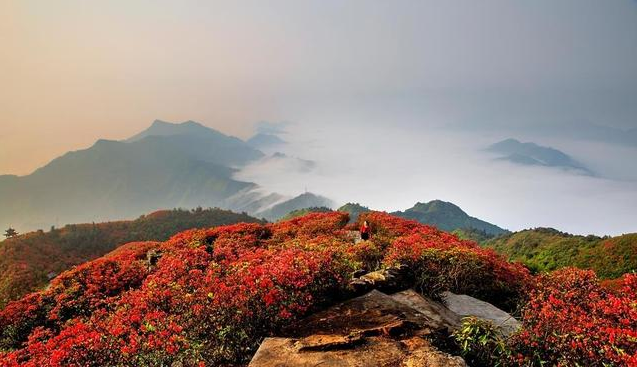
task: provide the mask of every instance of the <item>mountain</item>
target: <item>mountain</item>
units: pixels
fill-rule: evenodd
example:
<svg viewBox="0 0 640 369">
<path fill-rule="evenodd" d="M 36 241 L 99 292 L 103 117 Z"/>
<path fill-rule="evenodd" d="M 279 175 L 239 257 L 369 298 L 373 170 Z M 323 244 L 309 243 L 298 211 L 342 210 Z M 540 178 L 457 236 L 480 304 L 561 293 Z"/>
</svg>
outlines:
<svg viewBox="0 0 640 369">
<path fill-rule="evenodd" d="M 606 279 L 613 279 L 636 270 L 637 266 L 637 237 L 635 233 L 612 237 L 582 236 L 564 233 L 551 228 L 535 228 L 500 236 L 483 242 L 482 246 L 496 251 L 507 256 L 509 260 L 521 262 L 533 271 L 540 272 L 550 271 L 569 266 L 574 266 L 584 269 L 593 269 L 599 277 Z"/>
<path fill-rule="evenodd" d="M 257 149 L 262 149 L 285 144 L 287 143 L 275 134 L 258 133 L 247 140 L 246 143 L 251 146 Z"/>
<path fill-rule="evenodd" d="M 508 230 L 502 228 L 482 220 L 470 216 L 457 206 L 452 203 L 439 200 L 434 200 L 427 203 L 416 203 L 413 207 L 403 211 L 398 211 L 391 214 L 407 219 L 412 219 L 424 224 L 432 225 L 442 230 L 451 231 L 458 229 L 472 228 L 493 235 L 498 235 L 508 233 Z"/>
<path fill-rule="evenodd" d="M 491 234 L 481 230 L 473 228 L 457 228 L 451 232 L 460 238 L 460 239 L 469 240 L 475 241 L 476 243 L 480 244 L 485 241 L 489 240 L 495 237 L 495 236 Z"/>
<path fill-rule="evenodd" d="M 311 207 L 309 208 L 305 208 L 292 211 L 280 219 L 281 220 L 287 220 L 303 216 L 312 213 L 323 213 L 332 212 L 333 210 L 327 207 Z"/>
<path fill-rule="evenodd" d="M 487 151 L 503 155 L 497 159 L 507 161 L 517 164 L 554 167 L 571 170 L 574 170 L 586 175 L 594 175 L 594 173 L 568 155 L 559 150 L 549 147 L 543 147 L 531 142 L 525 143 L 511 138 L 493 144 L 487 148 Z"/>
<path fill-rule="evenodd" d="M 369 208 L 362 206 L 358 203 L 348 203 L 338 208 L 337 211 L 346 212 L 349 214 L 350 219 L 350 223 L 353 223 L 357 221 L 359 216 L 361 213 L 365 213 L 371 211 Z"/>
<path fill-rule="evenodd" d="M 260 158 L 264 155 L 249 144 L 235 137 L 225 135 L 220 132 L 193 121 L 188 121 L 178 124 L 155 120 L 150 127 L 125 141 L 129 143 L 140 141 L 148 137 L 156 137 L 157 141 L 176 150 L 191 156 L 195 159 L 217 164 L 230 166 L 243 165 Z"/>
<path fill-rule="evenodd" d="M 249 202 L 243 196 L 256 188 L 256 184 L 234 180 L 232 176 L 236 170 L 230 167 L 260 158 L 263 154 L 234 137 L 227 136 L 194 122 L 171 124 L 157 121 L 148 129 L 126 141 L 98 140 L 91 148 L 70 152 L 53 160 L 45 166 L 26 176 L 0 176 L 0 228 L 5 229 L 10 226 L 22 231 L 48 228 L 52 225 L 131 218 L 157 209 L 181 207 L 185 208 L 217 206 L 241 211 L 245 210 L 236 204 Z"/>
<path fill-rule="evenodd" d="M 159 211 L 140 217 L 135 220 L 87 224 L 74 224 L 46 232 L 40 231 L 23 234 L 0 242 L 0 309 L 8 302 L 22 297 L 27 293 L 40 289 L 46 285 L 52 277 L 73 266 L 104 255 L 122 244 L 134 241 L 164 241 L 177 232 L 194 228 L 207 228 L 225 224 L 231 224 L 241 222 L 261 222 L 257 219 L 249 216 L 219 209 L 206 209 L 198 208 L 192 211 L 182 210 L 167 210 Z"/>
<path fill-rule="evenodd" d="M 256 216 L 264 218 L 271 221 L 275 221 L 284 217 L 291 212 L 296 210 L 317 207 L 322 207 L 333 208 L 334 204 L 333 201 L 325 197 L 308 192 L 306 192 L 291 199 L 284 201 L 273 206 L 264 211 L 256 213 Z"/>
</svg>

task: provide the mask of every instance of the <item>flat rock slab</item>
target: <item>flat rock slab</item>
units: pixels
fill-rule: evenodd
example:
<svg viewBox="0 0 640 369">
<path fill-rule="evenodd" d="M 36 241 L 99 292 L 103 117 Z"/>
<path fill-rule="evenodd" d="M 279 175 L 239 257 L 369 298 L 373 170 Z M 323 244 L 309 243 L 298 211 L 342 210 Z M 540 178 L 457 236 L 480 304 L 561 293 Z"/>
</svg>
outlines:
<svg viewBox="0 0 640 369">
<path fill-rule="evenodd" d="M 467 295 L 460 295 L 449 292 L 444 292 L 444 301 L 447 308 L 452 311 L 461 316 L 473 316 L 491 321 L 502 330 L 503 333 L 507 335 L 518 329 L 522 325 L 519 321 L 504 311 L 487 302 L 477 299 Z"/>
<path fill-rule="evenodd" d="M 353 366 L 380 367 L 385 366 L 422 366 L 426 367 L 465 366 L 465 362 L 459 357 L 455 357 L 439 351 L 430 345 L 426 340 L 419 338 L 407 340 L 395 340 L 383 337 L 370 337 L 359 345 L 349 348 L 321 351 L 300 351 L 297 345 L 298 340 L 290 338 L 265 338 L 249 365 L 251 367 L 281 367 L 323 367 L 330 366 L 334 367 Z"/>
</svg>

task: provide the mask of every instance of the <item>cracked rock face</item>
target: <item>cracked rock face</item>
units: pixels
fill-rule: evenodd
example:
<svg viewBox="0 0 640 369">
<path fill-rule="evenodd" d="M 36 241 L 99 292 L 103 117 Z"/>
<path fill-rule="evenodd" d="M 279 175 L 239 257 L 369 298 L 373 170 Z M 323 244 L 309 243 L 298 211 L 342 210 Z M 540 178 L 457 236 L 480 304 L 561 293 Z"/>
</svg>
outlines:
<svg viewBox="0 0 640 369">
<path fill-rule="evenodd" d="M 285 337 L 266 338 L 248 366 L 465 366 L 464 361 L 459 357 L 451 355 L 434 346 L 433 342 L 444 342 L 459 324 L 460 318 L 441 304 L 424 298 L 411 289 L 391 296 L 375 290 L 364 295 L 333 306 L 299 321 L 283 331 Z"/>
</svg>

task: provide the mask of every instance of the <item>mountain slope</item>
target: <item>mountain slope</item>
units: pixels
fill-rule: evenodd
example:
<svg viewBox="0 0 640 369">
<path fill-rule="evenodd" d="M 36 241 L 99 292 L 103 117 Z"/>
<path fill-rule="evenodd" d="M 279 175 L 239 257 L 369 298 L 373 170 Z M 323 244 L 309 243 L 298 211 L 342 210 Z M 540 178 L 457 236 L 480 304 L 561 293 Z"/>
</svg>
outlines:
<svg viewBox="0 0 640 369">
<path fill-rule="evenodd" d="M 404 218 L 415 220 L 421 223 L 435 226 L 443 230 L 450 231 L 457 229 L 465 229 L 469 228 L 482 231 L 492 235 L 500 235 L 508 232 L 508 231 L 485 221 L 470 216 L 457 206 L 455 204 L 439 200 L 433 200 L 425 204 L 418 202 L 413 207 L 403 211 L 398 211 L 391 214 Z"/>
<path fill-rule="evenodd" d="M 263 217 L 268 220 L 274 221 L 282 218 L 293 211 L 302 209 L 318 207 L 325 207 L 330 208 L 334 207 L 333 201 L 325 197 L 308 192 L 306 192 L 291 199 L 284 201 L 273 206 L 264 211 L 257 213 L 256 216 Z"/>
<path fill-rule="evenodd" d="M 508 139 L 495 143 L 488 147 L 487 150 L 502 155 L 498 160 L 503 160 L 522 165 L 532 165 L 552 167 L 575 170 L 584 174 L 593 175 L 593 172 L 563 152 L 553 148 L 540 146 L 532 142 L 524 143 L 514 139 Z"/>
<path fill-rule="evenodd" d="M 172 210 L 158 211 L 131 221 L 122 221 L 88 224 L 75 224 L 45 232 L 33 232 L 20 235 L 0 242 L 0 309 L 9 301 L 17 299 L 29 292 L 42 288 L 48 283 L 49 277 L 56 275 L 70 267 L 101 256 L 122 244 L 134 241 L 164 241 L 177 232 L 193 228 L 203 228 L 240 222 L 259 222 L 259 220 L 246 215 L 218 209 L 198 209 L 192 211 L 180 210 Z"/>
<path fill-rule="evenodd" d="M 581 268 L 594 270 L 599 277 L 607 279 L 617 278 L 626 273 L 636 271 L 637 249 L 637 235 L 633 233 L 614 237 L 578 236 L 565 233 L 549 228 L 537 228 L 535 229 L 525 230 L 502 236 L 483 242 L 482 246 L 496 251 L 507 256 L 509 260 L 521 262 L 534 271 L 550 271 L 568 266 L 575 266 Z"/>
<path fill-rule="evenodd" d="M 325 207 L 311 207 L 309 208 L 305 208 L 292 211 L 280 219 L 281 220 L 287 220 L 303 216 L 312 213 L 323 213 L 332 212 L 333 210 L 329 208 Z"/>
<path fill-rule="evenodd" d="M 348 203 L 344 205 L 337 209 L 337 211 L 345 212 L 349 214 L 350 220 L 351 223 L 356 222 L 358 218 L 361 213 L 365 213 L 371 211 L 368 207 L 362 206 L 358 203 Z"/>
<path fill-rule="evenodd" d="M 149 129 L 126 142 L 99 140 L 90 148 L 67 153 L 27 176 L 0 176 L 0 229 L 12 226 L 22 232 L 40 228 L 44 229 L 53 224 L 61 224 L 131 218 L 157 209 L 181 207 L 214 206 L 242 210 L 234 201 L 242 202 L 242 195 L 255 188 L 255 184 L 233 180 L 232 175 L 236 171 L 228 166 L 259 158 L 263 154 L 235 138 L 226 136 L 196 123 L 190 122 L 176 125 L 155 122 Z"/>
<path fill-rule="evenodd" d="M 162 143 L 191 156 L 195 159 L 222 165 L 242 165 L 260 158 L 264 155 L 247 143 L 235 137 L 225 135 L 220 132 L 193 121 L 189 121 L 177 124 L 156 120 L 148 129 L 124 141 L 129 143 L 140 141 L 148 137 L 155 137 Z"/>
<path fill-rule="evenodd" d="M 276 135 L 263 133 L 258 133 L 247 140 L 246 143 L 251 146 L 257 149 L 267 148 L 280 145 L 286 144 L 286 142 Z"/>
<path fill-rule="evenodd" d="M 0 209 L 0 226 L 11 225 L 20 230 L 28 229 L 47 228 L 52 224 L 59 224 L 129 218 L 158 209 L 179 207 L 190 208 L 198 206 L 222 206 L 229 197 L 243 190 L 254 188 L 254 184 L 236 181 L 230 178 L 233 172 L 230 168 L 194 159 L 188 155 L 165 144 L 163 138 L 151 136 L 134 143 L 101 140 L 89 149 L 68 153 L 29 175 L 0 181 L 0 201 L 3 205 Z"/>
</svg>

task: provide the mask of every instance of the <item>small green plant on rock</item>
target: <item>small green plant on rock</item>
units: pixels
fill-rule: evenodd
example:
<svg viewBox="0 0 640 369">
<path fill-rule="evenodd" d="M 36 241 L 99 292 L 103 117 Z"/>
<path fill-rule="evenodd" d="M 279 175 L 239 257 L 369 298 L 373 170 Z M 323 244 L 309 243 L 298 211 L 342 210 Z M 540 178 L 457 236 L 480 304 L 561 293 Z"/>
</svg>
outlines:
<svg viewBox="0 0 640 369">
<path fill-rule="evenodd" d="M 493 366 L 499 364 L 506 353 L 507 349 L 503 336 L 498 327 L 490 321 L 471 316 L 463 318 L 461 328 L 452 335 L 460 349 L 461 355 L 470 366 Z"/>
</svg>

